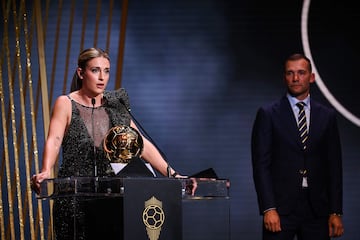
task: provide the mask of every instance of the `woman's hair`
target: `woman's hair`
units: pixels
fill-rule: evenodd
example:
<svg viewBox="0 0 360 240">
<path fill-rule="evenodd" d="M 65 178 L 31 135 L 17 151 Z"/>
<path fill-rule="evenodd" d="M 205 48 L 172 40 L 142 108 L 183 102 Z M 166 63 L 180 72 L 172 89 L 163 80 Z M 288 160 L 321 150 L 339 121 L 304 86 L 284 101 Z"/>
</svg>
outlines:
<svg viewBox="0 0 360 240">
<path fill-rule="evenodd" d="M 79 54 L 78 61 L 78 67 L 84 69 L 86 68 L 86 63 L 94 58 L 101 57 L 103 57 L 109 60 L 110 62 L 110 58 L 108 54 L 108 53 L 103 50 L 99 48 L 89 48 L 84 50 Z M 72 92 L 78 90 L 82 87 L 82 79 L 80 79 L 77 73 L 77 71 L 75 71 L 74 76 L 73 76 L 70 88 L 70 92 Z"/>
</svg>

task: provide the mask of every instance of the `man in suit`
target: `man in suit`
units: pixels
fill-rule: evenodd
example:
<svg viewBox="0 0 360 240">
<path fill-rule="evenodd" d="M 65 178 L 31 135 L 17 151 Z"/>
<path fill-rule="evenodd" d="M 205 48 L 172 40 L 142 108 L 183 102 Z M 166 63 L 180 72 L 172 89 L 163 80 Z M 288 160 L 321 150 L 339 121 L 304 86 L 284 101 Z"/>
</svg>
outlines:
<svg viewBox="0 0 360 240">
<path fill-rule="evenodd" d="M 266 106 L 259 108 L 253 125 L 251 150 L 252 154 L 253 177 L 257 194 L 260 213 L 263 217 L 263 240 L 293 240 L 295 236 L 300 240 L 328 240 L 332 237 L 340 237 L 344 231 L 342 220 L 342 153 L 336 118 L 336 113 L 333 109 L 323 106 L 310 97 L 310 85 L 315 82 L 315 76 L 313 72 L 310 60 L 302 54 L 293 54 L 284 63 L 284 81 L 287 87 L 287 93 L 279 100 Z M 298 121 L 298 116 L 300 112 L 304 113 Z M 301 102 L 301 107 L 296 105 Z"/>
</svg>

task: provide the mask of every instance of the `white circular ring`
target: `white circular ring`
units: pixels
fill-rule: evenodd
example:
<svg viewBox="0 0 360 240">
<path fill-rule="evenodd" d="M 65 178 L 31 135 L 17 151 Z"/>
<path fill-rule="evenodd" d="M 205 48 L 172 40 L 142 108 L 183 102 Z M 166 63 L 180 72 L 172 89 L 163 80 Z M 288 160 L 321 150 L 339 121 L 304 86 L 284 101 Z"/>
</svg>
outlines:
<svg viewBox="0 0 360 240">
<path fill-rule="evenodd" d="M 310 6 L 311 0 L 304 0 L 302 9 L 301 22 L 301 31 L 302 43 L 305 55 L 309 58 L 313 66 L 314 72 L 316 76 L 316 83 L 324 95 L 333 106 L 339 112 L 347 119 L 357 126 L 360 127 L 360 119 L 349 111 L 342 105 L 339 102 L 332 94 L 328 89 L 322 80 L 317 70 L 313 59 L 311 53 L 309 41 L 308 36 L 308 28 L 307 30 L 308 22 L 308 14 Z"/>
</svg>

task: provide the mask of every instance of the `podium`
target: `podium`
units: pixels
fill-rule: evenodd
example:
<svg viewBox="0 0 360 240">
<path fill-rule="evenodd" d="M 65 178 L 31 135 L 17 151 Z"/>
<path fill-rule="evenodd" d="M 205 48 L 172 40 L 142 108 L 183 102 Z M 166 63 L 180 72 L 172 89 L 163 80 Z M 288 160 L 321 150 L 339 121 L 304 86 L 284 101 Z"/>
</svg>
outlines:
<svg viewBox="0 0 360 240">
<path fill-rule="evenodd" d="M 195 178 L 177 179 L 173 178 L 113 177 L 95 177 L 71 177 L 50 179 L 42 182 L 39 198 L 45 199 L 66 198 L 86 198 L 85 222 L 88 239 L 147 240 L 157 240 L 166 239 L 179 240 L 184 239 L 189 240 L 194 239 L 219 239 L 223 240 L 230 239 L 230 224 L 229 181 L 225 179 L 207 179 Z"/>
</svg>

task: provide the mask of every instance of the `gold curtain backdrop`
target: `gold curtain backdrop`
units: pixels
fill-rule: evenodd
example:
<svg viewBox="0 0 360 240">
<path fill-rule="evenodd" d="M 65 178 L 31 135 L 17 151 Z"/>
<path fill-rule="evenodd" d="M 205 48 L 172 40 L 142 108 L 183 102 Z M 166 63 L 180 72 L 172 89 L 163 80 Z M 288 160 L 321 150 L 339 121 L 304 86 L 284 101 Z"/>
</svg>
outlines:
<svg viewBox="0 0 360 240">
<path fill-rule="evenodd" d="M 121 81 L 128 1 L 91 1 L 87 0 L 79 1 L 43 1 L 7 0 L 1 2 L 0 47 L 0 87 L 1 127 L 0 198 L 0 239 L 32 239 L 53 239 L 51 201 L 38 200 L 30 187 L 30 177 L 41 169 L 42 151 L 47 134 L 52 103 L 57 96 L 68 92 L 71 79 L 76 67 L 77 56 L 82 49 L 90 47 L 98 47 L 109 51 L 112 62 L 112 66 L 114 89 L 121 87 Z"/>
</svg>

